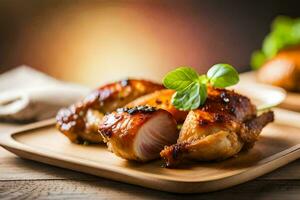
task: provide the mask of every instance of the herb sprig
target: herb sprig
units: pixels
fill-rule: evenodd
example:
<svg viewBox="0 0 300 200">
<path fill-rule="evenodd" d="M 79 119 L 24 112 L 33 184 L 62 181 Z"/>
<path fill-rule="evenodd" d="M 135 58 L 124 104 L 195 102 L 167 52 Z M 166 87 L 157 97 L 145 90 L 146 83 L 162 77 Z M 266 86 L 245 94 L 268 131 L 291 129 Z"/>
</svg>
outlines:
<svg viewBox="0 0 300 200">
<path fill-rule="evenodd" d="M 163 83 L 166 88 L 172 89 L 176 91 L 172 98 L 172 103 L 177 109 L 184 110 L 191 110 L 196 109 L 200 106 L 204 104 L 207 98 L 207 89 L 208 85 L 218 88 L 223 88 L 237 84 L 239 81 L 239 76 L 237 71 L 231 65 L 227 64 L 216 64 L 208 70 L 207 75 L 200 75 L 193 69 L 189 67 L 180 67 L 168 73 L 163 79 Z"/>
</svg>

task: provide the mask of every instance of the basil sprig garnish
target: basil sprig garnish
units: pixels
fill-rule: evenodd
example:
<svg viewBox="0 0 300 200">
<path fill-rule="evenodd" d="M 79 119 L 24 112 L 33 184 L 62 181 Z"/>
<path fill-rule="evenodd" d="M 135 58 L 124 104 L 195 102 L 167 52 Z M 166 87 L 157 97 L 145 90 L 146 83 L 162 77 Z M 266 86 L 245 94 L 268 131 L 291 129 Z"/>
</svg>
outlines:
<svg viewBox="0 0 300 200">
<path fill-rule="evenodd" d="M 172 89 L 176 91 L 172 98 L 172 103 L 177 109 L 184 110 L 192 110 L 197 108 L 205 103 L 207 96 L 207 85 L 218 88 L 223 88 L 237 84 L 239 81 L 239 77 L 238 73 L 231 65 L 227 64 L 216 64 L 210 68 L 206 75 L 200 75 L 193 69 L 189 67 L 180 67 L 168 73 L 164 78 L 163 83 L 166 88 Z"/>
</svg>

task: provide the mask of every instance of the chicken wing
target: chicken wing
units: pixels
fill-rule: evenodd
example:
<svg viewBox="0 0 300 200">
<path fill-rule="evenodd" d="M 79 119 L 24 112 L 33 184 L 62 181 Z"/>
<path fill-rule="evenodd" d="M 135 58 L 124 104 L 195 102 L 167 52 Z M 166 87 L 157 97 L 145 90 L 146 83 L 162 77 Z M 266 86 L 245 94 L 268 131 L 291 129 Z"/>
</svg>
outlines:
<svg viewBox="0 0 300 200">
<path fill-rule="evenodd" d="M 93 143 L 97 143 L 102 142 L 102 138 L 98 131 L 98 126 L 100 121 L 103 117 L 106 112 L 111 112 L 120 107 L 122 107 L 135 99 L 139 97 L 164 88 L 162 85 L 154 83 L 149 81 L 141 80 L 125 80 L 109 84 L 108 84 L 99 88 L 94 91 L 84 99 L 76 104 L 72 105 L 68 108 L 61 109 L 58 113 L 56 117 L 57 121 L 57 128 L 70 139 L 73 143 L 81 143 L 85 141 Z"/>
<path fill-rule="evenodd" d="M 171 104 L 171 100 L 172 96 L 175 92 L 174 90 L 164 89 L 165 90 L 160 90 L 141 97 L 133 101 L 126 105 L 126 107 L 131 107 L 143 105 L 147 105 L 166 110 L 167 111 L 171 113 L 175 119 L 179 124 L 183 123 L 188 113 L 187 111 L 182 111 L 177 109 Z"/>
<path fill-rule="evenodd" d="M 143 162 L 159 158 L 159 154 L 165 145 L 169 145 L 175 143 L 178 137 L 177 123 L 171 114 L 164 110 L 148 106 L 137 106 L 139 107 L 117 109 L 117 111 L 105 116 L 99 127 L 99 130 L 108 146 L 109 150 L 110 150 L 117 155 L 128 160 L 134 160 Z"/>
<path fill-rule="evenodd" d="M 257 139 L 263 127 L 274 120 L 274 116 L 272 111 L 267 112 L 257 117 L 257 112 L 255 107 L 247 97 L 238 94 L 233 91 L 222 89 L 218 89 L 208 88 L 208 97 L 204 105 L 198 109 L 190 111 L 182 127 L 176 144 L 165 147 L 163 151 L 160 154 L 165 161 L 167 166 L 171 167 L 176 165 L 187 159 L 203 161 L 218 160 L 222 160 L 235 155 L 244 148 L 244 149 L 251 148 Z"/>
</svg>

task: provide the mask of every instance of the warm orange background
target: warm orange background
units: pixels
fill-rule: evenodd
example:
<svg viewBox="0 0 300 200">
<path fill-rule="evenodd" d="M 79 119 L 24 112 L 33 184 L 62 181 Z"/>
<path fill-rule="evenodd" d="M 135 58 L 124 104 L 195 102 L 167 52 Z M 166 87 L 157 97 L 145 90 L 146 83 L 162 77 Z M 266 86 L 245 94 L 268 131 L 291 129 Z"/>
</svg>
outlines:
<svg viewBox="0 0 300 200">
<path fill-rule="evenodd" d="M 178 66 L 187 65 L 195 67 L 200 72 L 205 72 L 213 63 L 224 62 L 233 64 L 241 71 L 248 69 L 249 58 L 251 53 L 255 48 L 259 48 L 263 36 L 267 33 L 269 24 L 275 14 L 265 12 L 266 6 L 262 5 L 255 7 L 255 4 L 235 3 L 223 3 L 219 1 L 165 1 L 20 1 L 12 0 L 0 2 L 1 29 L 0 48 L 2 53 L 0 59 L 2 70 L 22 64 L 27 64 L 58 78 L 69 81 L 73 81 L 93 86 L 106 82 L 126 77 L 140 77 L 159 81 L 166 72 Z"/>
</svg>

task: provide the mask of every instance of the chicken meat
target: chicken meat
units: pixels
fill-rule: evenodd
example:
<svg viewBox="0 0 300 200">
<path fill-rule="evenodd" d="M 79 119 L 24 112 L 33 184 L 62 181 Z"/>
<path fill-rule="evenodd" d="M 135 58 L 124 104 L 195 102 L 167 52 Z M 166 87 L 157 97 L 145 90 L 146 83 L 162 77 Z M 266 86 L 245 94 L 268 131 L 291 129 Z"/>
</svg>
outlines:
<svg viewBox="0 0 300 200">
<path fill-rule="evenodd" d="M 167 111 L 171 113 L 177 122 L 177 123 L 182 124 L 184 121 L 188 113 L 187 111 L 182 111 L 177 109 L 172 105 L 171 100 L 172 96 L 175 92 L 174 90 L 166 89 L 162 90 L 156 91 L 147 95 L 140 97 L 126 105 L 126 107 L 131 107 L 143 105 L 147 105 L 166 110 Z"/>
<path fill-rule="evenodd" d="M 176 121 L 170 113 L 162 109 L 158 109 L 148 106 L 139 106 L 131 108 L 121 108 L 104 117 L 99 127 L 99 130 L 108 146 L 108 149 L 118 156 L 128 160 L 132 160 L 144 162 L 155 159 L 160 157 L 160 152 L 164 147 L 166 145 L 174 144 L 178 137 L 178 130 Z"/>
<path fill-rule="evenodd" d="M 197 109 L 190 111 L 182 127 L 176 144 L 170 146 L 166 146 L 160 154 L 163 159 L 165 160 L 168 167 L 173 167 L 188 159 L 192 160 L 203 161 L 222 160 L 234 156 L 243 149 L 248 149 L 252 147 L 257 139 L 263 127 L 274 120 L 274 115 L 272 111 L 265 112 L 258 117 L 256 108 L 247 97 L 241 95 L 229 90 L 209 88 L 208 91 L 208 97 L 204 105 Z"/>
<path fill-rule="evenodd" d="M 122 107 L 137 98 L 142 96 L 164 88 L 161 84 L 157 84 L 149 81 L 141 80 L 134 80 L 124 80 L 117 82 L 105 85 L 99 88 L 94 91 L 83 100 L 67 108 L 64 108 L 59 111 L 56 117 L 57 121 L 57 128 L 73 142 L 76 143 L 82 143 L 86 141 L 92 143 L 98 143 L 102 142 L 102 136 L 98 132 L 98 126 L 105 113 L 111 112 L 120 107 Z"/>
</svg>

